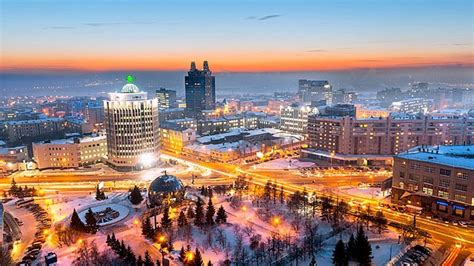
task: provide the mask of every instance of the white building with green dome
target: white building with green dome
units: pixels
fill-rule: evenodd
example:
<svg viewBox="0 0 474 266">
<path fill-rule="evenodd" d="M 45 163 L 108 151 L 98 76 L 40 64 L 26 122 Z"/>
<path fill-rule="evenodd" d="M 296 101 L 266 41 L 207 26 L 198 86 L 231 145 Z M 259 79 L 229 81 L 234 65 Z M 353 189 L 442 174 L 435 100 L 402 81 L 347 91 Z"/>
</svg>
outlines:
<svg viewBox="0 0 474 266">
<path fill-rule="evenodd" d="M 159 154 L 159 132 L 158 101 L 155 99 L 147 99 L 147 93 L 140 90 L 133 82 L 133 78 L 129 75 L 127 84 L 123 86 L 120 92 L 109 93 L 109 100 L 104 101 L 105 126 L 106 130 L 108 150 L 108 158 L 107 162 L 113 167 L 120 170 L 127 170 L 142 169 L 152 167 L 158 162 Z"/>
</svg>

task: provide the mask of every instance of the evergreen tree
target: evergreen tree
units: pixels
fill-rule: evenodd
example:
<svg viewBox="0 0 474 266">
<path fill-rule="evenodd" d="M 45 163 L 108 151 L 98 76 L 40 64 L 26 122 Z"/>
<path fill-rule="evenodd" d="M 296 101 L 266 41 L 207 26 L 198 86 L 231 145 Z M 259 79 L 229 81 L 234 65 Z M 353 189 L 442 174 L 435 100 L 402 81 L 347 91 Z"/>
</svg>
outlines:
<svg viewBox="0 0 474 266">
<path fill-rule="evenodd" d="M 178 217 L 177 223 L 179 228 L 182 228 L 188 225 L 188 222 L 184 213 L 183 210 L 181 210 Z"/>
<path fill-rule="evenodd" d="M 206 224 L 209 226 L 211 226 L 215 224 L 214 217 L 215 213 L 215 209 L 212 202 L 212 198 L 210 197 L 209 196 L 208 207 L 207 205 L 206 216 Z"/>
<path fill-rule="evenodd" d="M 189 206 L 187 210 L 187 218 L 191 220 L 192 219 L 195 217 L 195 213 L 192 207 L 193 206 Z"/>
<path fill-rule="evenodd" d="M 148 251 L 145 251 L 144 260 L 144 266 L 154 266 L 154 264 Z"/>
<path fill-rule="evenodd" d="M 198 248 L 197 247 L 195 251 L 194 262 L 194 266 L 204 266 L 204 264 L 202 256 Z"/>
<path fill-rule="evenodd" d="M 362 226 L 360 226 L 355 240 L 356 250 L 357 254 L 356 252 L 357 263 L 358 261 L 360 265 L 371 265 L 372 258 L 372 249 L 367 237 L 364 231 Z"/>
<path fill-rule="evenodd" d="M 213 191 L 212 187 L 209 186 L 207 192 L 207 196 L 210 198 L 214 197 L 213 196 Z"/>
<path fill-rule="evenodd" d="M 283 186 L 280 186 L 280 192 L 279 196 L 280 204 L 284 204 L 284 195 Z"/>
<path fill-rule="evenodd" d="M 186 252 L 183 245 L 182 247 L 179 254 L 179 260 L 180 262 L 184 262 L 186 258 Z"/>
<path fill-rule="evenodd" d="M 99 185 L 97 185 L 96 188 L 96 200 L 105 200 L 105 196 L 104 192 L 103 192 L 99 189 Z"/>
<path fill-rule="evenodd" d="M 312 256 L 312 259 L 309 265 L 310 266 L 316 266 L 316 261 L 314 256 Z"/>
<path fill-rule="evenodd" d="M 347 256 L 344 242 L 340 239 L 337 243 L 333 252 L 333 254 L 332 261 L 334 265 L 339 266 L 344 266 L 348 265 Z"/>
<path fill-rule="evenodd" d="M 107 234 L 106 242 L 109 246 L 110 245 L 111 237 L 110 239 L 110 234 Z"/>
<path fill-rule="evenodd" d="M 125 258 L 127 254 L 127 248 L 123 240 L 122 240 L 120 245 L 119 254 L 120 257 Z"/>
<path fill-rule="evenodd" d="M 160 260 L 157 260 L 156 262 L 156 266 L 161 266 L 161 264 Z"/>
<path fill-rule="evenodd" d="M 330 217 L 332 212 L 331 212 L 333 207 L 331 201 L 331 199 L 327 197 L 323 197 L 322 200 L 321 206 L 321 210 L 322 216 L 327 220 L 325 221 L 330 221 Z"/>
<path fill-rule="evenodd" d="M 163 215 L 161 219 L 161 227 L 165 230 L 171 228 L 172 224 L 172 221 L 169 216 L 169 207 L 167 205 L 164 207 L 163 214 Z"/>
<path fill-rule="evenodd" d="M 16 195 L 17 191 L 18 191 L 18 187 L 16 182 L 14 178 L 13 177 L 11 181 L 10 194 L 15 195 Z"/>
<path fill-rule="evenodd" d="M 137 261 L 136 265 L 139 266 L 143 266 L 144 264 L 143 257 L 142 259 L 141 255 L 139 255 Z"/>
<path fill-rule="evenodd" d="M 353 234 L 351 234 L 350 238 L 347 244 L 347 248 L 346 251 L 348 260 L 351 260 L 356 259 L 357 250 L 356 245 L 355 239 Z"/>
<path fill-rule="evenodd" d="M 71 217 L 70 228 L 76 231 L 85 231 L 85 226 L 81 219 L 79 217 L 75 209 L 74 209 Z"/>
<path fill-rule="evenodd" d="M 225 211 L 225 210 L 222 205 L 221 205 L 217 212 L 216 218 L 215 222 L 219 224 L 226 223 L 227 221 L 227 215 Z"/>
<path fill-rule="evenodd" d="M 86 222 L 87 228 L 90 233 L 94 233 L 95 234 L 97 230 L 97 221 L 94 215 L 94 212 L 93 212 L 90 207 L 89 209 L 85 215 Z"/>
<path fill-rule="evenodd" d="M 132 204 L 137 205 L 141 203 L 143 199 L 142 195 L 141 194 L 140 189 L 135 185 L 133 189 L 132 189 L 130 193 L 129 198 Z"/>
<path fill-rule="evenodd" d="M 209 260 L 207 264 L 207 266 L 213 266 L 213 265 L 210 260 Z"/>
<path fill-rule="evenodd" d="M 198 197 L 198 200 L 196 204 L 195 215 L 194 220 L 194 224 L 199 227 L 202 227 L 204 218 L 203 204 L 201 198 Z"/>
<path fill-rule="evenodd" d="M 152 238 L 154 234 L 154 231 L 150 221 L 150 218 L 148 217 L 144 217 L 144 219 L 142 223 L 142 234 L 148 238 Z"/>
<path fill-rule="evenodd" d="M 268 180 L 264 188 L 263 199 L 265 203 L 268 203 L 270 201 L 271 197 L 272 187 L 272 183 Z"/>
</svg>

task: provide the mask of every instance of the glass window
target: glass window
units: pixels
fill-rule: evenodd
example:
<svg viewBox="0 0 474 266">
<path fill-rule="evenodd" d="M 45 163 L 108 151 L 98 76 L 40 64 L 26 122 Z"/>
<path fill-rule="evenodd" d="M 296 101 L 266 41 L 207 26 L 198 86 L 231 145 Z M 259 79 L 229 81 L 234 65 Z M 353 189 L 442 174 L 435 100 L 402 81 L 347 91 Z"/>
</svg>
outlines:
<svg viewBox="0 0 474 266">
<path fill-rule="evenodd" d="M 469 176 L 467 173 L 462 172 L 458 172 L 457 175 L 458 178 L 466 180 L 470 177 Z"/>
<path fill-rule="evenodd" d="M 433 195 L 433 189 L 428 187 L 423 187 L 423 193 L 430 195 Z"/>
<path fill-rule="evenodd" d="M 444 198 L 449 198 L 449 193 L 445 191 L 440 190 L 439 192 L 438 190 L 438 196 Z"/>
<path fill-rule="evenodd" d="M 451 176 L 451 170 L 440 168 L 440 175 L 447 176 Z"/>
<path fill-rule="evenodd" d="M 450 185 L 450 180 L 445 179 L 441 179 L 439 182 L 439 186 L 441 187 L 448 188 Z"/>
<path fill-rule="evenodd" d="M 467 191 L 467 185 L 463 184 L 460 184 L 456 183 L 455 188 L 456 190 L 463 191 Z"/>
<path fill-rule="evenodd" d="M 464 195 L 459 194 L 455 194 L 455 200 L 457 201 L 466 202 L 467 197 Z"/>
<path fill-rule="evenodd" d="M 433 184 L 433 178 L 431 177 L 423 177 L 423 181 L 424 183 Z"/>
</svg>

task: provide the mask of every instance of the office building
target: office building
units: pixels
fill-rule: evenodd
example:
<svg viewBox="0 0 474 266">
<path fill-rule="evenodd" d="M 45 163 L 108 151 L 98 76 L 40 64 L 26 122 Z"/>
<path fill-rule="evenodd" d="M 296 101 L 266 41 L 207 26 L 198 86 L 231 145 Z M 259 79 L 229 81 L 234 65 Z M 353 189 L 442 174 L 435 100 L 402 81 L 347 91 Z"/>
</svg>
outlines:
<svg viewBox="0 0 474 266">
<path fill-rule="evenodd" d="M 393 102 L 391 106 L 391 110 L 397 112 L 411 114 L 416 114 L 418 113 L 425 114 L 432 110 L 433 104 L 433 100 L 429 99 L 419 98 L 413 98 L 404 100 L 401 101 Z"/>
<path fill-rule="evenodd" d="M 391 199 L 393 203 L 404 205 L 408 208 L 423 212 L 427 215 L 431 216 L 435 215 L 442 218 L 471 221 L 474 220 L 474 188 L 472 180 L 474 177 L 474 145 L 468 146 L 420 146 L 399 154 L 394 157 L 394 161 Z"/>
<path fill-rule="evenodd" d="M 280 113 L 280 129 L 284 131 L 293 133 L 298 134 L 306 134 L 307 130 L 308 120 L 308 116 L 314 114 L 319 114 L 319 109 L 304 105 L 293 104 L 286 107 L 282 107 Z"/>
<path fill-rule="evenodd" d="M 105 125 L 107 138 L 108 158 L 108 163 L 114 167 L 123 170 L 142 169 L 155 165 L 158 160 L 159 152 L 159 136 L 158 99 L 147 99 L 147 93 L 139 90 L 137 86 L 132 83 L 134 79 L 129 79 L 129 83 L 124 86 L 120 92 L 109 93 L 110 99 L 104 101 Z"/>
<path fill-rule="evenodd" d="M 39 169 L 70 168 L 74 168 L 97 163 L 104 161 L 107 156 L 107 141 L 106 136 L 88 136 L 90 137 L 63 139 L 51 140 L 35 143 L 32 144 L 33 152 L 33 157 Z"/>
<path fill-rule="evenodd" d="M 215 84 L 215 78 L 212 74 L 207 61 L 204 61 L 202 70 L 197 69 L 195 62 L 191 62 L 191 67 L 188 74 L 185 78 L 185 90 L 186 106 L 186 110 L 190 115 L 195 116 L 199 116 L 203 110 L 211 110 L 215 109 L 216 105 Z"/>
<path fill-rule="evenodd" d="M 312 80 L 301 79 L 299 82 L 299 86 L 298 91 L 299 97 L 302 102 L 308 103 L 312 101 L 326 100 L 326 104 L 332 104 L 332 87 L 328 81 L 324 80 Z"/>
<path fill-rule="evenodd" d="M 163 88 L 161 88 L 155 92 L 155 96 L 158 100 L 158 105 L 160 110 L 163 110 L 177 107 L 176 98 L 176 91 Z"/>
<path fill-rule="evenodd" d="M 335 91 L 332 93 L 332 104 L 349 104 L 354 103 L 357 99 L 357 95 L 355 92 L 351 91 L 347 91 L 344 89 L 340 89 Z"/>
</svg>

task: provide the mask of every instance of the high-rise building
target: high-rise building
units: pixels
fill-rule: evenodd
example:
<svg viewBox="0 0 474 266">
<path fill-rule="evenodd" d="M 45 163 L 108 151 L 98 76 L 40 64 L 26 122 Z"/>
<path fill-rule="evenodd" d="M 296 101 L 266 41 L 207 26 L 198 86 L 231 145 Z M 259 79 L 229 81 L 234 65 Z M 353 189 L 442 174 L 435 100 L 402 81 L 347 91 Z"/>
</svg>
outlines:
<svg viewBox="0 0 474 266">
<path fill-rule="evenodd" d="M 147 99 L 147 93 L 139 90 L 137 86 L 132 83 L 134 78 L 128 77 L 129 83 L 122 87 L 122 91 L 108 94 L 111 99 L 104 101 L 105 125 L 107 137 L 108 161 L 115 168 L 124 170 L 141 169 L 155 165 L 158 160 L 159 152 L 159 132 L 158 99 Z"/>
<path fill-rule="evenodd" d="M 176 91 L 163 88 L 161 88 L 155 92 L 155 96 L 158 100 L 158 105 L 160 110 L 163 110 L 177 107 L 176 100 Z"/>
<path fill-rule="evenodd" d="M 301 79 L 299 82 L 299 88 L 298 92 L 301 102 L 309 102 L 314 101 L 325 100 L 328 105 L 332 104 L 332 87 L 327 80 L 310 80 Z"/>
<path fill-rule="evenodd" d="M 425 114 L 432 110 L 433 104 L 433 100 L 431 99 L 419 98 L 411 98 L 405 100 L 394 102 L 392 103 L 391 108 L 394 111 L 404 113 L 413 114 L 420 113 Z"/>
<path fill-rule="evenodd" d="M 185 78 L 185 86 L 186 108 L 187 111 L 190 115 L 197 116 L 201 114 L 203 110 L 210 110 L 215 109 L 216 102 L 215 91 L 215 78 L 212 74 L 207 61 L 204 61 L 202 70 L 197 69 L 195 62 L 191 62 L 191 67 L 188 74 Z"/>
</svg>

